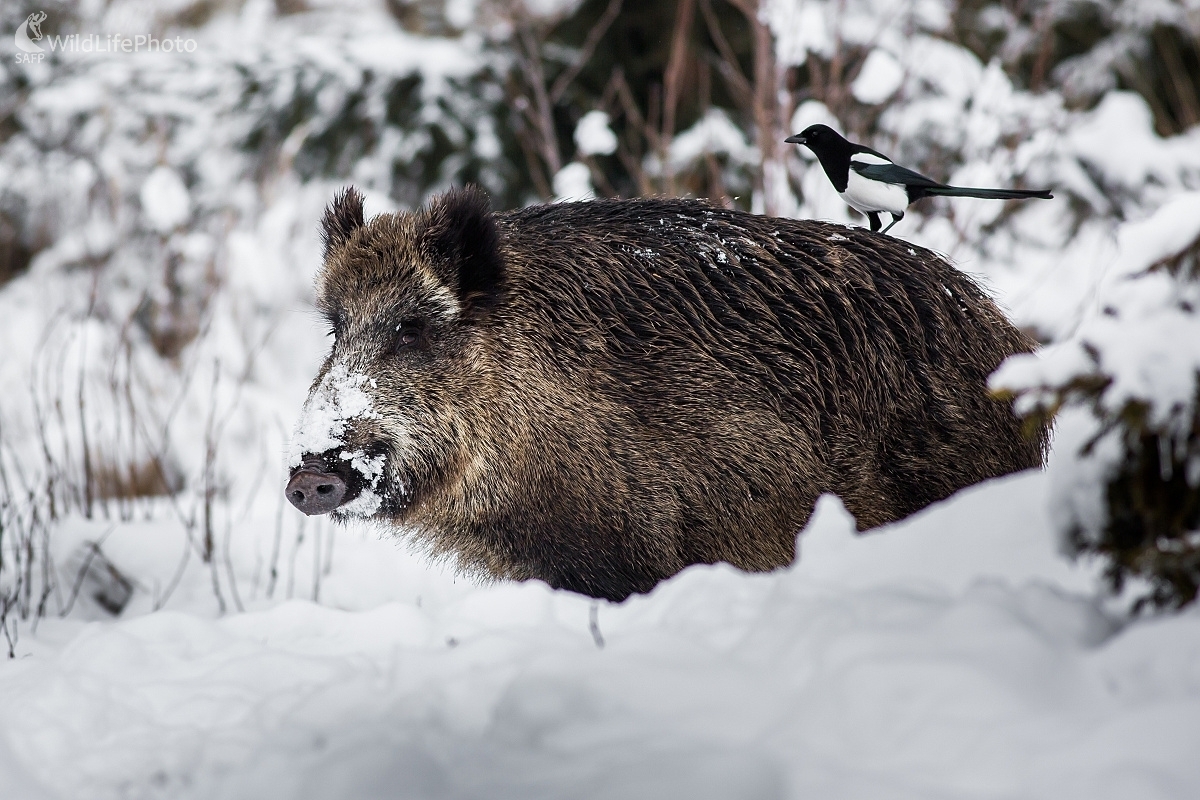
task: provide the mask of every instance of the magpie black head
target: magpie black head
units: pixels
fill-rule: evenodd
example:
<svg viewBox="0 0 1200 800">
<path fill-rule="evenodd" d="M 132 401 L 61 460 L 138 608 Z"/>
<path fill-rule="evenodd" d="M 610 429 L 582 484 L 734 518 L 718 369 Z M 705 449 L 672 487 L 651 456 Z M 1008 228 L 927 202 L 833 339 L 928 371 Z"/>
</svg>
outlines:
<svg viewBox="0 0 1200 800">
<path fill-rule="evenodd" d="M 846 192 L 851 155 L 868 149 L 850 142 L 831 128 L 823 124 L 816 124 L 808 127 L 799 134 L 787 138 L 785 142 L 805 145 L 813 152 L 833 185 L 838 192 Z"/>
<path fill-rule="evenodd" d="M 823 124 L 813 124 L 799 134 L 787 138 L 784 142 L 806 145 L 822 160 L 827 156 L 842 154 L 848 159 L 853 150 L 854 145 L 831 128 Z"/>
<path fill-rule="evenodd" d="M 838 133 L 824 124 L 813 124 L 799 134 L 787 138 L 784 142 L 810 145 L 834 145 L 848 141 Z"/>
</svg>

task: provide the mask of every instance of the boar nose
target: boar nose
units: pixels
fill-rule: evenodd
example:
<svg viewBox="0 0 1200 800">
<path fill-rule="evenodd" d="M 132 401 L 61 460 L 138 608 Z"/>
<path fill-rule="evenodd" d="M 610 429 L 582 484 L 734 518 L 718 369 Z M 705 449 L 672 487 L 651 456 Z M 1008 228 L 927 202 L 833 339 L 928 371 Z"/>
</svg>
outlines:
<svg viewBox="0 0 1200 800">
<path fill-rule="evenodd" d="M 342 502 L 348 490 L 345 481 L 337 475 L 303 468 L 291 477 L 285 490 L 288 500 L 298 509 L 307 515 L 318 515 L 327 513 L 337 508 Z"/>
</svg>

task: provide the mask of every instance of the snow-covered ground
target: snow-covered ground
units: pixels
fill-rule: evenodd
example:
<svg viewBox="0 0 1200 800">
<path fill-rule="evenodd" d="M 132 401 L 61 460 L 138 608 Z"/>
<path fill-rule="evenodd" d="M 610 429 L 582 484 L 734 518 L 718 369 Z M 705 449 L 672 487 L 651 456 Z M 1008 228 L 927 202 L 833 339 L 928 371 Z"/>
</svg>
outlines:
<svg viewBox="0 0 1200 800">
<path fill-rule="evenodd" d="M 737 798 L 1026 798 L 1111 800 L 1196 797 L 1200 787 L 1200 612 L 1125 623 L 1096 599 L 1094 574 L 1057 554 L 1046 511 L 1047 475 L 1028 472 L 972 488 L 900 524 L 860 537 L 836 498 L 825 497 L 800 541 L 797 567 L 754 577 L 725 566 L 697 567 L 618 607 L 532 584 L 478 586 L 443 573 L 366 531 L 340 528 L 316 547 L 333 563 L 314 604 L 311 537 L 281 576 L 274 603 L 262 598 L 263 576 L 239 575 L 243 587 L 259 586 L 245 613 L 218 616 L 206 571 L 194 569 L 162 612 L 134 607 L 119 622 L 48 619 L 18 643 L 18 659 L 0 663 L 0 778 L 5 798 Z M 108 535 L 106 552 L 135 573 L 178 555 L 164 546 L 162 525 L 126 525 Z M 234 532 L 242 547 L 267 553 L 271 526 L 247 522 Z M 80 524 L 60 532 L 64 540 L 98 536 L 100 527 Z"/>
</svg>

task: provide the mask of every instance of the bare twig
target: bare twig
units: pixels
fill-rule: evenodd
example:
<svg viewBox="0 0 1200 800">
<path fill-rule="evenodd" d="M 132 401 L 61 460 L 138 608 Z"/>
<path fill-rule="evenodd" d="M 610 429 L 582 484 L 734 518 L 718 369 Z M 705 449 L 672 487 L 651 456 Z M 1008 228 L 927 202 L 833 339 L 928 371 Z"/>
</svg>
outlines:
<svg viewBox="0 0 1200 800">
<path fill-rule="evenodd" d="M 664 72 L 664 87 L 662 137 L 668 141 L 675 134 L 675 119 L 689 53 L 689 38 L 694 18 L 695 0 L 678 0 L 670 53 L 667 66 Z"/>
<path fill-rule="evenodd" d="M 84 516 L 90 520 L 93 516 L 93 506 L 95 499 L 94 468 L 92 462 L 90 442 L 86 417 L 86 388 L 87 340 L 88 322 L 91 318 L 94 309 L 95 295 L 94 290 L 83 320 L 82 331 L 79 346 L 79 363 L 77 381 L 77 406 L 83 466 L 84 502 Z"/>
<path fill-rule="evenodd" d="M 227 516 L 224 538 L 222 547 L 223 551 L 223 559 L 226 569 L 229 584 L 230 592 L 234 605 L 238 612 L 244 612 L 245 609 L 238 593 L 236 579 L 230 551 L 230 546 L 232 522 L 227 513 Z"/>
<path fill-rule="evenodd" d="M 603 649 L 605 645 L 605 641 L 599 626 L 598 617 L 599 601 L 592 601 L 589 607 L 589 629 L 595 645 L 599 649 Z"/>
<path fill-rule="evenodd" d="M 560 74 L 553 84 L 549 92 L 549 98 L 551 102 L 557 104 L 562 98 L 565 91 L 588 63 L 601 39 L 619 15 L 623 4 L 623 0 L 610 0 L 609 4 L 597 22 L 589 31 L 582 46 L 570 67 Z"/>
<path fill-rule="evenodd" d="M 186 570 L 193 548 L 191 536 L 189 531 L 188 539 L 185 543 L 184 549 L 178 565 L 174 574 L 165 591 L 155 600 L 154 607 L 155 611 L 159 610 L 164 607 L 178 586 Z"/>
<path fill-rule="evenodd" d="M 1178 46 L 1165 28 L 1156 28 L 1152 37 L 1170 80 L 1163 82 L 1169 94 L 1174 95 L 1178 121 L 1176 132 L 1183 132 L 1200 121 L 1200 79 L 1194 71 L 1188 70 Z"/>
<path fill-rule="evenodd" d="M 203 528 L 202 557 L 205 563 L 210 563 L 213 557 L 214 547 L 212 511 L 212 502 L 215 491 L 214 478 L 217 443 L 214 429 L 218 403 L 218 391 L 221 373 L 220 358 L 214 358 L 209 410 L 205 426 L 205 444 L 203 472 L 203 509 L 202 524 Z"/>
<path fill-rule="evenodd" d="M 530 134 L 528 125 L 518 117 L 516 128 L 516 138 L 524 156 L 531 180 L 540 196 L 546 198 L 551 197 L 553 193 L 550 181 L 552 176 L 546 175 L 538 156 L 538 149 L 535 145 Z M 519 110 L 522 104 L 527 105 L 529 101 L 524 97 L 519 97 L 514 101 Z"/>
<path fill-rule="evenodd" d="M 7 644 L 7 655 L 9 659 L 15 659 L 15 647 L 17 640 L 17 621 L 11 617 L 9 613 L 15 603 L 15 599 L 3 594 L 0 598 L 0 629 L 3 633 Z"/>
<path fill-rule="evenodd" d="M 327 576 L 332 572 L 332 562 L 336 529 L 334 526 L 328 526 L 326 530 L 326 538 L 327 542 L 325 562 L 323 570 L 323 574 Z"/>
<path fill-rule="evenodd" d="M 277 507 L 272 552 L 270 560 L 269 579 L 265 595 L 268 599 L 272 598 L 277 584 L 279 574 L 278 567 L 281 550 L 282 532 L 283 526 L 284 492 L 278 492 L 277 497 Z M 276 423 L 282 429 L 284 424 L 276 417 Z"/>
<path fill-rule="evenodd" d="M 760 157 L 760 168 L 754 176 L 754 189 L 762 195 L 764 202 L 764 212 L 769 215 L 776 215 L 775 194 L 769 182 L 767 165 L 775 161 L 778 148 L 777 141 L 782 138 L 779 134 L 778 106 L 779 85 L 782 74 L 776 68 L 773 38 L 766 22 L 760 18 L 758 0 L 730 0 L 731 4 L 741 12 L 751 27 L 753 35 L 754 71 L 753 87 L 754 93 L 752 108 Z"/>
<path fill-rule="evenodd" d="M 669 155 L 670 146 L 675 133 L 676 115 L 683 80 L 688 61 L 689 37 L 693 24 L 695 5 L 695 0 L 678 0 L 670 54 L 664 76 L 661 136 L 659 142 L 659 154 L 663 167 L 665 190 L 670 197 L 676 195 L 675 178 Z"/>
<path fill-rule="evenodd" d="M 621 69 L 616 67 L 605 90 L 605 103 L 614 103 L 626 119 L 626 129 L 634 134 L 634 144 L 638 141 L 637 137 L 650 141 L 655 141 L 656 134 L 644 119 Z M 632 147 L 628 136 L 619 140 L 617 155 L 627 171 L 637 182 L 639 195 L 649 195 L 654 193 L 654 188 L 641 163 L 641 151 Z"/>
<path fill-rule="evenodd" d="M 313 537 L 313 559 L 311 600 L 315 603 L 319 601 L 319 597 L 322 571 L 321 572 L 322 543 L 321 537 L 323 526 L 319 519 L 314 526 Z"/>
<path fill-rule="evenodd" d="M 294 596 L 296 561 L 299 550 L 304 540 L 304 536 L 307 517 L 301 516 L 298 520 L 296 538 L 295 538 L 289 560 L 289 568 L 287 590 L 287 599 L 292 599 Z"/>
<path fill-rule="evenodd" d="M 41 525 L 42 544 L 41 571 L 42 589 L 37 609 L 34 615 L 34 629 L 36 633 L 36 621 L 46 615 L 46 609 L 51 593 L 58 593 L 58 581 L 50 551 L 50 528 L 46 525 Z"/>
<path fill-rule="evenodd" d="M 212 588 L 214 595 L 218 605 L 218 613 L 223 616 L 227 610 L 220 584 L 218 568 L 216 558 L 208 561 Z"/>
<path fill-rule="evenodd" d="M 529 24 L 521 24 L 518 33 L 518 61 L 528 86 L 533 94 L 533 102 L 525 106 L 524 113 L 538 135 L 537 147 L 550 175 L 557 174 L 562 165 L 558 147 L 553 118 L 553 109 L 547 92 L 540 45 Z"/>
<path fill-rule="evenodd" d="M 709 34 L 719 53 L 718 70 L 725 82 L 734 100 L 743 111 L 750 112 L 753 106 L 754 89 L 742 70 L 738 59 L 723 32 L 710 0 L 701 0 L 700 6 Z"/>
</svg>

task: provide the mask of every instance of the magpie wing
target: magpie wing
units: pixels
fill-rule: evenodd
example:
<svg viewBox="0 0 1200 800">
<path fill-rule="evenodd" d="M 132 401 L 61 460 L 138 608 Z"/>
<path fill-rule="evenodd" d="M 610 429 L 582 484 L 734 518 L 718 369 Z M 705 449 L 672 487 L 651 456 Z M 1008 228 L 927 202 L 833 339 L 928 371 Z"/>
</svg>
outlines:
<svg viewBox="0 0 1200 800">
<path fill-rule="evenodd" d="M 851 160 L 849 168 L 866 178 L 884 183 L 904 185 L 908 187 L 925 188 L 940 188 L 942 184 L 906 168 L 891 163 L 883 164 L 869 164 Z"/>
</svg>

